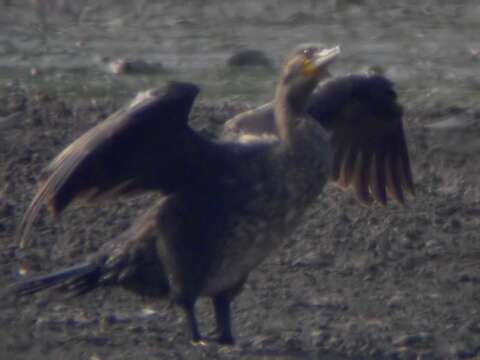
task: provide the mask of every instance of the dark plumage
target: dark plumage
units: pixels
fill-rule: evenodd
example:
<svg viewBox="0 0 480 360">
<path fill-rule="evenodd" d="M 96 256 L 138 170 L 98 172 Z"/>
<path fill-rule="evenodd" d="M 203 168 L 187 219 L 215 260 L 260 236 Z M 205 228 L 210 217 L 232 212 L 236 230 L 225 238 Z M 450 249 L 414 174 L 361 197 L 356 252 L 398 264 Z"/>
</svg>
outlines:
<svg viewBox="0 0 480 360">
<path fill-rule="evenodd" d="M 403 189 L 414 196 L 414 188 L 407 148 L 404 136 L 398 136 L 403 133 L 402 109 L 396 102 L 396 95 L 393 89 L 393 84 L 381 76 L 375 75 L 354 75 L 334 80 L 322 87 L 312 97 L 308 112 L 333 134 L 331 141 L 333 153 L 332 179 L 344 187 L 352 186 L 358 199 L 365 204 L 371 202 L 370 193 L 377 202 L 385 205 L 387 201 L 386 190 L 397 202 L 404 203 Z M 362 126 L 352 126 L 352 121 L 362 121 Z M 348 105 L 345 104 L 345 99 L 350 99 Z"/>
<path fill-rule="evenodd" d="M 379 75 L 351 75 L 325 81 L 310 97 L 307 109 L 308 114 L 319 122 L 331 135 L 329 140 L 333 154 L 332 159 L 331 179 L 343 188 L 352 187 L 359 201 L 368 205 L 373 199 L 384 206 L 387 202 L 387 192 L 398 202 L 404 204 L 404 190 L 414 196 L 414 187 L 407 147 L 404 135 L 402 119 L 403 112 L 401 107 L 396 101 L 396 94 L 390 81 Z M 224 129 L 224 137 L 233 139 L 246 134 L 254 134 L 261 137 L 277 134 L 273 105 L 269 103 L 252 111 L 240 114 L 226 123 Z"/>
<path fill-rule="evenodd" d="M 390 83 L 381 78 L 349 77 L 323 84 L 312 98 L 311 94 L 318 83 L 328 75 L 326 69 L 339 53 L 338 48 L 323 51 L 313 46 L 304 46 L 295 52 L 282 71 L 273 103 L 240 115 L 226 123 L 224 141 L 209 141 L 188 126 L 188 114 L 198 90 L 196 86 L 184 83 L 171 83 L 162 94 L 154 94 L 129 108 L 113 115 L 78 139 L 54 159 L 20 227 L 23 245 L 40 206 L 47 201 L 54 214 L 60 214 L 73 200 L 82 199 L 88 201 L 153 189 L 162 193 L 161 199 L 126 231 L 108 242 L 83 264 L 49 275 L 21 281 L 9 289 L 17 295 L 26 295 L 52 286 L 78 294 L 87 292 L 99 286 L 116 285 L 147 295 L 157 297 L 167 296 L 185 310 L 192 341 L 201 340 L 193 308 L 199 296 L 212 298 L 217 324 L 218 342 L 233 343 L 230 321 L 230 303 L 240 291 L 250 272 L 270 254 L 300 223 L 304 212 L 322 190 L 329 176 L 344 186 L 352 184 L 359 198 L 368 203 L 371 193 L 380 203 L 386 203 L 386 188 L 398 201 L 403 201 L 402 188 L 414 191 L 401 120 L 401 111 Z M 310 99 L 309 111 L 316 121 L 306 113 Z"/>
</svg>

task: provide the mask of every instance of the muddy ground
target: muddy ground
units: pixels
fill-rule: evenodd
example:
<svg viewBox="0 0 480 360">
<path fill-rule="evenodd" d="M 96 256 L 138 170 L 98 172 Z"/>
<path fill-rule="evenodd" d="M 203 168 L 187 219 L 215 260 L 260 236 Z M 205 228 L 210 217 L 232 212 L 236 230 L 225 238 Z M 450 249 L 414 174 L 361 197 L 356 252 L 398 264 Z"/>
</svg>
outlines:
<svg viewBox="0 0 480 360">
<path fill-rule="evenodd" d="M 0 359 L 7 359 L 257 359 L 480 359 L 480 246 L 478 230 L 480 223 L 480 107 L 467 109 L 448 105 L 427 109 L 405 97 L 406 109 L 406 126 L 418 195 L 404 208 L 396 206 L 364 208 L 357 204 L 352 195 L 328 186 L 306 218 L 304 226 L 252 274 L 244 291 L 234 304 L 234 330 L 238 344 L 230 349 L 211 345 L 203 349 L 190 345 L 184 332 L 182 315 L 163 302 L 144 299 L 119 289 L 99 290 L 79 299 L 65 300 L 54 294 L 41 294 L 15 302 L 2 298 L 0 312 Z M 12 88 L 1 97 L 0 117 L 18 113 L 0 132 L 0 287 L 13 282 L 23 268 L 30 274 L 43 273 L 80 261 L 102 243 L 127 227 L 152 201 L 152 195 L 97 207 L 78 207 L 71 209 L 56 224 L 43 213 L 33 231 L 34 246 L 20 251 L 13 242 L 16 225 L 33 195 L 35 182 L 46 163 L 69 142 L 118 107 L 121 102 L 101 99 L 70 101 L 40 94 L 23 95 Z M 246 105 L 211 104 L 199 103 L 194 110 L 194 124 L 211 133 L 224 121 Z M 201 302 L 198 313 L 203 331 L 207 332 L 214 326 L 208 302 Z"/>
</svg>

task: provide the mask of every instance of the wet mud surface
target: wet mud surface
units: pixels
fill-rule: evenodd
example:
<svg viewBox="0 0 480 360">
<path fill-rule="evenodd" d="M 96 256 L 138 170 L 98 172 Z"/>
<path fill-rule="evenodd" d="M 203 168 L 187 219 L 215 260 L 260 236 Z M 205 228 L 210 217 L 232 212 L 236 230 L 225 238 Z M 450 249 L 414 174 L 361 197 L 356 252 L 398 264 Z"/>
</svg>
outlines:
<svg viewBox="0 0 480 360">
<path fill-rule="evenodd" d="M 345 193 L 329 185 L 306 217 L 304 225 L 252 274 L 244 291 L 234 303 L 233 319 L 237 345 L 231 348 L 210 345 L 202 348 L 192 346 L 185 335 L 182 315 L 165 302 L 141 298 L 120 289 L 99 290 L 82 298 L 64 299 L 56 294 L 40 294 L 21 300 L 2 299 L 0 311 L 0 353 L 2 359 L 183 359 L 466 359 L 480 357 L 480 247 L 478 231 L 480 224 L 480 108 L 443 107 L 430 109 L 415 106 L 415 101 L 404 96 L 402 102 L 406 103 L 405 123 L 418 195 L 404 208 L 391 204 L 386 207 L 365 208 L 357 204 L 351 193 Z M 18 113 L 0 133 L 0 288 L 4 287 L 25 271 L 29 274 L 43 273 L 81 261 L 105 241 L 126 228 L 155 198 L 154 194 L 95 207 L 73 207 L 57 223 L 43 214 L 34 227 L 32 247 L 20 251 L 14 242 L 15 227 L 33 195 L 36 181 L 47 162 L 68 143 L 121 105 L 118 100 L 92 99 L 67 102 L 59 98 L 38 94 L 25 98 L 12 90 L 1 97 L 1 118 Z M 218 130 L 223 122 L 248 105 L 212 104 L 201 102 L 194 108 L 193 121 L 196 128 L 210 135 Z M 208 333 L 214 326 L 208 301 L 200 301 L 198 314 L 203 332 Z"/>
</svg>

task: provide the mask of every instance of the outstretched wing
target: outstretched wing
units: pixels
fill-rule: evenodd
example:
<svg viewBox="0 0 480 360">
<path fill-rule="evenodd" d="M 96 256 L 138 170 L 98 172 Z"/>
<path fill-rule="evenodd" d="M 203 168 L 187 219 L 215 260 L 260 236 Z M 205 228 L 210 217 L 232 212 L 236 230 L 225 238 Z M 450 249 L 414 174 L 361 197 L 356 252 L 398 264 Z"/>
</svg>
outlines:
<svg viewBox="0 0 480 360">
<path fill-rule="evenodd" d="M 414 187 L 406 142 L 402 122 L 402 108 L 397 102 L 393 84 L 383 77 L 375 75 L 352 75 L 333 79 L 321 85 L 311 97 L 308 113 L 332 134 L 330 140 L 333 154 L 331 178 L 343 188 L 352 186 L 357 197 L 363 203 L 368 204 L 373 199 L 382 204 L 387 204 L 387 193 L 395 200 L 403 204 L 405 200 L 404 191 L 414 195 Z M 275 121 L 271 102 L 256 109 L 238 115 L 227 122 L 224 131 L 224 136 L 232 138 L 248 135 L 260 137 L 276 134 Z"/>
<path fill-rule="evenodd" d="M 19 227 L 21 246 L 25 245 L 26 237 L 42 205 L 47 202 L 52 213 L 57 216 L 74 200 L 82 200 L 91 202 L 100 198 L 105 198 L 142 191 L 155 190 L 168 193 L 193 183 L 208 175 L 205 165 L 207 154 L 213 145 L 188 127 L 188 118 L 193 102 L 199 91 L 197 86 L 187 83 L 172 82 L 162 91 L 156 90 L 145 99 L 133 103 L 129 108 L 119 111 L 88 131 L 61 152 L 48 166 L 44 180 L 40 182 L 38 191 L 25 214 Z"/>
<path fill-rule="evenodd" d="M 333 80 L 321 86 L 311 99 L 309 113 L 332 133 L 331 142 L 333 152 L 332 179 L 344 188 L 352 186 L 357 197 L 363 203 L 371 203 L 371 196 L 378 202 L 385 205 L 387 201 L 387 193 L 398 202 L 403 204 L 405 200 L 404 191 L 414 195 L 414 188 L 407 146 L 403 128 L 402 118 L 403 110 L 396 100 L 396 94 L 390 81 L 378 75 L 353 75 Z"/>
</svg>

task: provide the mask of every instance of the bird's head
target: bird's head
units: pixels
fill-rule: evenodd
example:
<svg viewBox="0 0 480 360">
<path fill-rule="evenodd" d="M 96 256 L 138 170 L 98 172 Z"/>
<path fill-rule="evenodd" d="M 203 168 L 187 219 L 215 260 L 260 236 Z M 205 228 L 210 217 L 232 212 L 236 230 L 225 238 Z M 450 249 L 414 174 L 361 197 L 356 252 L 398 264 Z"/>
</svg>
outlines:
<svg viewBox="0 0 480 360">
<path fill-rule="evenodd" d="M 288 59 L 283 69 L 282 76 L 280 83 L 280 89 L 286 92 L 287 97 L 294 102 L 306 103 L 311 93 L 320 81 L 329 76 L 328 67 L 337 57 L 340 52 L 339 46 L 326 49 L 317 45 L 308 44 L 299 46 Z"/>
</svg>

